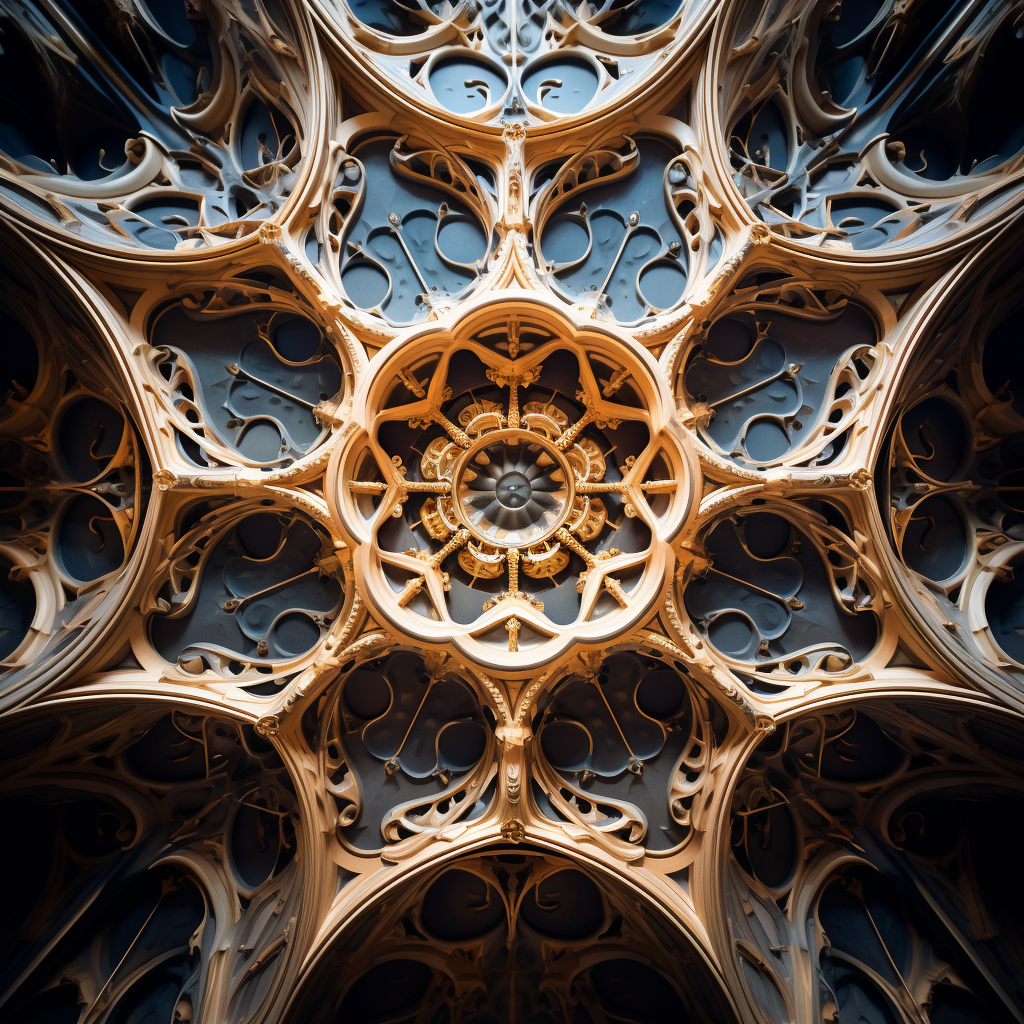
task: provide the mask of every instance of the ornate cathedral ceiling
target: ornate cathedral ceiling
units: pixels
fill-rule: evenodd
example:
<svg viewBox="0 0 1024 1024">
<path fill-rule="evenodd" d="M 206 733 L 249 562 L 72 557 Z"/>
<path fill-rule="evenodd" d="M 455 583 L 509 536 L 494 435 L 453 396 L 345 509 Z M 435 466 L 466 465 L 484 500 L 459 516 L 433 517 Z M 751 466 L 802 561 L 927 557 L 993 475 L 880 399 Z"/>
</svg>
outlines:
<svg viewBox="0 0 1024 1024">
<path fill-rule="evenodd" d="M 1018 866 L 1024 798 L 1024 213 L 1024 4 L 1019 0 L 442 0 L 0 0 L 0 375 L 0 800 L 8 830 L 0 964 L 0 1020 L 29 1024 L 993 1024 L 1024 1020 L 1024 908 Z"/>
</svg>

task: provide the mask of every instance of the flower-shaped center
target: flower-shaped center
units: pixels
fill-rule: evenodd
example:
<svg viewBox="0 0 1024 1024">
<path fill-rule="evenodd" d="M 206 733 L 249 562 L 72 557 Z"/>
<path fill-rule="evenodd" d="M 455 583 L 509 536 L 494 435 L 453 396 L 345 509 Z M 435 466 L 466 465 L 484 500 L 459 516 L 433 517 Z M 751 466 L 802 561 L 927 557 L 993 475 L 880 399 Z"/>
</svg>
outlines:
<svg viewBox="0 0 1024 1024">
<path fill-rule="evenodd" d="M 336 456 L 328 495 L 350 538 L 359 585 L 371 594 L 374 611 L 410 637 L 455 645 L 478 664 L 501 669 L 541 666 L 575 643 L 598 643 L 617 635 L 620 621 L 635 621 L 654 605 L 671 557 L 666 538 L 676 532 L 693 496 L 691 459 L 664 424 L 647 370 L 628 347 L 601 334 L 578 335 L 568 324 L 545 325 L 539 311 L 528 306 L 519 320 L 476 327 L 471 338 L 431 332 L 397 360 L 383 364 L 368 396 L 366 434 Z"/>
<path fill-rule="evenodd" d="M 467 527 L 481 540 L 500 547 L 527 547 L 541 542 L 563 524 L 571 505 L 572 493 L 572 473 L 563 456 L 551 445 L 524 431 L 502 431 L 500 437 L 486 436 L 480 444 L 469 451 L 456 472 L 457 513 Z"/>
</svg>

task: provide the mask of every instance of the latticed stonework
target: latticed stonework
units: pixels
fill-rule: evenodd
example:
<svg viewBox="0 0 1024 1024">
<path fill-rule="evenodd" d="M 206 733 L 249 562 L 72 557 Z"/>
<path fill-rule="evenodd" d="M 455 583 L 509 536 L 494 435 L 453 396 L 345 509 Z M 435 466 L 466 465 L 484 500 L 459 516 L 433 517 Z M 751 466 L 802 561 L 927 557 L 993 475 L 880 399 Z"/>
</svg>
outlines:
<svg viewBox="0 0 1024 1024">
<path fill-rule="evenodd" d="M 831 1024 L 973 1024 L 1024 1021 L 1024 909 L 1019 866 L 1024 795 L 1024 114 L 1023 0 L 384 0 L 0 0 L 0 317 L 0 720 L 5 873 L 0 948 L 0 1019 L 21 1024 Z"/>
</svg>

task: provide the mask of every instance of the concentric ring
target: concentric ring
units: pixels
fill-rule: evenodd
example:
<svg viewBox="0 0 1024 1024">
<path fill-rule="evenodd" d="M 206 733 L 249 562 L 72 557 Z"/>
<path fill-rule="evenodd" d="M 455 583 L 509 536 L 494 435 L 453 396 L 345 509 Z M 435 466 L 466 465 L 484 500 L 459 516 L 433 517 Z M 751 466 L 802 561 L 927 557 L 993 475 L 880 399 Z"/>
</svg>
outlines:
<svg viewBox="0 0 1024 1024">
<path fill-rule="evenodd" d="M 476 442 L 458 462 L 453 473 L 453 490 L 456 496 L 455 509 L 460 521 L 477 537 L 486 543 L 505 548 L 523 548 L 541 543 L 563 525 L 571 508 L 575 489 L 572 468 L 559 450 L 534 432 L 510 429 L 487 433 Z"/>
</svg>

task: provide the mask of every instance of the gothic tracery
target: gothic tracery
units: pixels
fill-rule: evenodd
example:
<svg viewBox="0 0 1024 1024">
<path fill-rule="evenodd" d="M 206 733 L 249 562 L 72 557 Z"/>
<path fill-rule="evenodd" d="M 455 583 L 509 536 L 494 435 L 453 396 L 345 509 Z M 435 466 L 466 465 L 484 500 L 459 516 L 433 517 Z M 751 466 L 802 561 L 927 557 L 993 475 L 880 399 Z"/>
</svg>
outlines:
<svg viewBox="0 0 1024 1024">
<path fill-rule="evenodd" d="M 604 0 L 600 2 L 331 0 L 0 0 L 0 320 L 0 712 L 9 891 L 0 938 L 0 1019 L 39 1024 L 607 1024 L 669 1020 L 813 1024 L 972 1024 L 1022 1020 L 1024 949 L 1015 862 L 1024 782 L 1024 365 L 1020 356 L 1024 115 L 1014 77 L 1023 57 L 1021 0 Z"/>
</svg>

